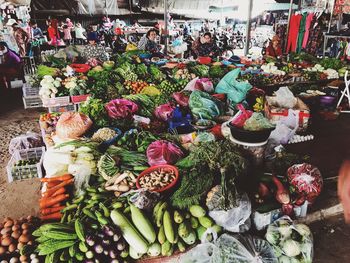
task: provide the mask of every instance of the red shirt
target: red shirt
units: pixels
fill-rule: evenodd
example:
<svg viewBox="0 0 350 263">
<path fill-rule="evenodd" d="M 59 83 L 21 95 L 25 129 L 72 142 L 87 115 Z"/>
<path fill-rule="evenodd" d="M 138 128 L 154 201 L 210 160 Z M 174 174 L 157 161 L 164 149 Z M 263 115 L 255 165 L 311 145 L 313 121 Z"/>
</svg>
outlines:
<svg viewBox="0 0 350 263">
<path fill-rule="evenodd" d="M 277 49 L 274 49 L 271 43 L 267 48 L 266 51 L 266 55 L 269 56 L 275 57 L 282 56 L 283 52 L 282 54 L 282 50 L 279 46 Z"/>
</svg>

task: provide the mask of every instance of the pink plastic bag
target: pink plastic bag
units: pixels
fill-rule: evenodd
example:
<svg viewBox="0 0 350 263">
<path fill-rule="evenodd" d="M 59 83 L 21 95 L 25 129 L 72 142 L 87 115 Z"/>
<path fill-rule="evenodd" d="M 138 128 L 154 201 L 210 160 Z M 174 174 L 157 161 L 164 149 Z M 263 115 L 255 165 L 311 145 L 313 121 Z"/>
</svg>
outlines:
<svg viewBox="0 0 350 263">
<path fill-rule="evenodd" d="M 129 120 L 138 109 L 138 105 L 131 101 L 124 99 L 116 99 L 109 102 L 105 105 L 106 111 L 107 109 L 108 116 L 114 119 L 124 119 L 129 118 Z"/>
<path fill-rule="evenodd" d="M 146 152 L 148 160 L 148 162 L 151 166 L 165 164 L 175 164 L 179 159 L 183 157 L 184 154 L 178 146 L 170 142 L 163 140 L 159 140 L 150 144 Z"/>
<path fill-rule="evenodd" d="M 174 107 L 169 103 L 161 105 L 156 108 L 154 113 L 157 118 L 161 120 L 166 121 L 170 118 L 172 113 L 174 109 Z"/>
<path fill-rule="evenodd" d="M 189 96 L 188 96 L 181 92 L 175 92 L 177 93 L 173 93 L 172 97 L 174 98 L 179 105 L 184 107 L 188 107 L 189 103 Z"/>
<path fill-rule="evenodd" d="M 198 87 L 198 89 L 204 91 L 208 92 L 212 92 L 214 91 L 214 87 L 212 81 L 210 79 L 206 78 L 203 78 L 199 79 L 196 83 L 196 87 Z"/>
<path fill-rule="evenodd" d="M 245 109 L 242 104 L 238 104 L 237 107 L 241 112 L 236 118 L 231 121 L 231 124 L 237 127 L 242 128 L 247 120 L 252 116 L 253 112 L 248 110 L 249 111 L 245 110 Z"/>
</svg>

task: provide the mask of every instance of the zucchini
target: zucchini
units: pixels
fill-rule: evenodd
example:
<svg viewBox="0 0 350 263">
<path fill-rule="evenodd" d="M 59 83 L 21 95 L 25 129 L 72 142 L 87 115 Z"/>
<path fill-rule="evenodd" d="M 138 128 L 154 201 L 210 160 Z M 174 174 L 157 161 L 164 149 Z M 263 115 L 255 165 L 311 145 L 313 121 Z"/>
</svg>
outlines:
<svg viewBox="0 0 350 263">
<path fill-rule="evenodd" d="M 169 242 L 173 244 L 176 243 L 175 240 L 175 236 L 174 229 L 170 213 L 168 212 L 170 211 L 165 211 L 163 216 L 163 220 L 164 232 L 166 237 Z"/>
<path fill-rule="evenodd" d="M 154 229 L 151 223 L 148 219 L 143 213 L 143 212 L 134 205 L 130 203 L 131 214 L 131 218 L 133 223 L 137 229 L 150 244 L 154 243 L 156 239 L 156 234 Z"/>
<path fill-rule="evenodd" d="M 111 218 L 114 224 L 118 226 L 121 230 L 122 234 L 124 238 L 130 246 L 131 247 L 132 246 L 134 250 L 138 253 L 143 254 L 147 253 L 148 249 L 148 245 L 147 243 L 142 236 L 135 228 L 131 223 L 122 213 L 117 210 L 113 210 L 111 213 Z"/>
</svg>

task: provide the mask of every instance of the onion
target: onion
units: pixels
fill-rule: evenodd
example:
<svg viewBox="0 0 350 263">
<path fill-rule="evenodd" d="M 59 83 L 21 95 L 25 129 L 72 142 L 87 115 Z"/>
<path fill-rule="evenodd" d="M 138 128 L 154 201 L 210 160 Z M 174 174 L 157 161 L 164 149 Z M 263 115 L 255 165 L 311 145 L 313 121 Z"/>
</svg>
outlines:
<svg viewBox="0 0 350 263">
<path fill-rule="evenodd" d="M 12 238 L 10 237 L 5 237 L 7 238 L 3 238 L 1 242 L 2 247 L 3 246 L 7 246 L 11 245 L 12 241 Z"/>
<path fill-rule="evenodd" d="M 18 240 L 21 235 L 21 232 L 19 230 L 15 230 L 17 231 L 12 232 L 11 238 L 12 237 L 17 240 Z"/>
<path fill-rule="evenodd" d="M 23 234 L 19 237 L 18 241 L 19 239 L 19 242 L 23 243 L 27 243 L 29 240 L 29 235 Z"/>
<path fill-rule="evenodd" d="M 21 229 L 20 225 L 16 224 L 12 226 L 12 231 L 20 230 Z"/>
<path fill-rule="evenodd" d="M 104 226 L 103 229 L 104 233 L 108 236 L 112 237 L 114 234 L 113 230 L 111 230 L 113 229 L 107 226 Z"/>
<path fill-rule="evenodd" d="M 12 227 L 13 225 L 14 224 L 12 220 L 8 220 L 4 225 L 4 227 Z"/>
<path fill-rule="evenodd" d="M 18 244 L 13 243 L 9 245 L 8 250 L 10 253 L 14 252 L 17 248 L 16 249 L 17 245 Z"/>
<path fill-rule="evenodd" d="M 1 246 L 0 247 L 0 255 L 4 255 L 2 254 L 6 253 L 6 248 Z"/>
<path fill-rule="evenodd" d="M 4 235 L 9 234 L 12 232 L 11 228 L 10 227 L 7 227 L 3 228 L 0 232 L 0 234 L 4 236 Z"/>
<path fill-rule="evenodd" d="M 23 231 L 24 230 L 29 228 L 29 225 L 27 223 L 23 223 L 22 226 Z"/>
<path fill-rule="evenodd" d="M 95 245 L 95 247 L 94 248 L 96 253 L 99 254 L 103 253 L 103 247 L 100 245 Z"/>
<path fill-rule="evenodd" d="M 23 248 L 24 244 L 19 242 L 17 246 L 17 249 L 21 250 L 19 249 Z"/>
</svg>

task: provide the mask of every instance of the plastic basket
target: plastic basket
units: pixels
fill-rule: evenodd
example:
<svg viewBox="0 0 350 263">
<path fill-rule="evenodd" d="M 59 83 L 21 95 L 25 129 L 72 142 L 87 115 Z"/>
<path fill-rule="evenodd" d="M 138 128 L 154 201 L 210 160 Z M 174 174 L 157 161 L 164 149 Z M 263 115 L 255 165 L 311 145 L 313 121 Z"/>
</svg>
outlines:
<svg viewBox="0 0 350 263">
<path fill-rule="evenodd" d="M 48 108 L 50 113 L 55 112 L 67 112 L 76 111 L 76 109 L 75 104 L 70 104 L 66 105 L 50 107 Z"/>
<path fill-rule="evenodd" d="M 67 106 L 70 102 L 70 96 L 64 96 L 62 97 L 58 97 L 46 99 L 42 98 L 43 106 L 46 107 Z"/>
<path fill-rule="evenodd" d="M 86 101 L 87 99 L 90 95 L 91 94 L 85 94 L 87 95 L 83 95 L 71 96 L 71 99 L 72 103 L 78 103 Z"/>
<path fill-rule="evenodd" d="M 8 183 L 18 180 L 28 179 L 35 178 L 43 178 L 42 168 L 43 156 L 45 151 L 45 147 L 40 147 L 38 148 L 34 148 L 15 151 L 7 165 L 6 168 L 8 176 Z M 15 166 L 16 162 L 22 160 L 29 160 L 34 158 L 39 160 L 36 164 L 21 166 Z"/>
<path fill-rule="evenodd" d="M 40 88 L 38 87 L 32 87 L 29 83 L 25 83 L 22 88 L 23 94 L 24 97 L 33 96 L 38 96 L 39 94 L 39 92 Z"/>
<path fill-rule="evenodd" d="M 32 108 L 38 108 L 43 107 L 43 104 L 41 98 L 38 96 L 30 96 L 28 97 L 23 97 L 23 101 L 24 107 L 25 109 Z"/>
</svg>

